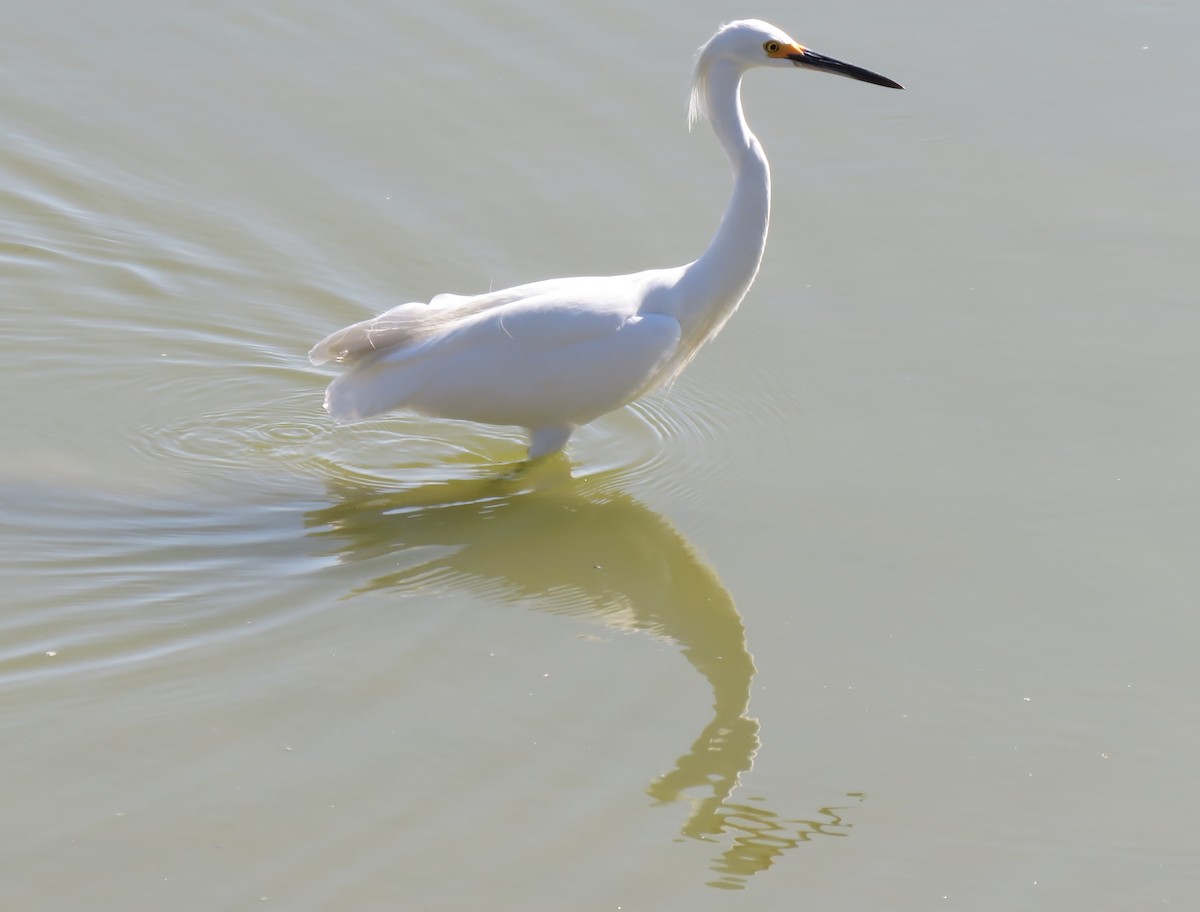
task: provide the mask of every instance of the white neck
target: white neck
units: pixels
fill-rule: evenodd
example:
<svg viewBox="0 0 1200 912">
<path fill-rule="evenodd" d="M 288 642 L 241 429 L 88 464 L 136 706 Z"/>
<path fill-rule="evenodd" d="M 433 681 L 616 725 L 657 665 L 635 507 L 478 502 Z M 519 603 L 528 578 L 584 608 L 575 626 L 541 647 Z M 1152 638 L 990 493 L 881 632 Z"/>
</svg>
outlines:
<svg viewBox="0 0 1200 912">
<path fill-rule="evenodd" d="M 733 192 L 715 235 L 702 257 L 683 268 L 677 289 L 683 307 L 679 315 L 686 344 L 698 345 L 717 332 L 736 309 L 754 281 L 766 245 L 770 208 L 770 177 L 768 164 L 760 144 L 747 125 L 742 110 L 740 95 L 742 68 L 724 59 L 712 63 L 702 86 L 704 106 L 716 135 L 729 157 L 734 173 Z"/>
</svg>

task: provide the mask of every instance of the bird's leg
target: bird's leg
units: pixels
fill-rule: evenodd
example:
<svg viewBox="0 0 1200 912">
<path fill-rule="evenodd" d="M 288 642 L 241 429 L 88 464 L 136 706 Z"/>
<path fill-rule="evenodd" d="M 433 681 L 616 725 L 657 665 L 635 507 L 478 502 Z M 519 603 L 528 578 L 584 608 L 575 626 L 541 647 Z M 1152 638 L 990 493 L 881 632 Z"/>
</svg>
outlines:
<svg viewBox="0 0 1200 912">
<path fill-rule="evenodd" d="M 564 447 L 575 428 L 554 426 L 530 429 L 530 445 L 527 459 L 532 460 L 559 451 Z"/>
</svg>

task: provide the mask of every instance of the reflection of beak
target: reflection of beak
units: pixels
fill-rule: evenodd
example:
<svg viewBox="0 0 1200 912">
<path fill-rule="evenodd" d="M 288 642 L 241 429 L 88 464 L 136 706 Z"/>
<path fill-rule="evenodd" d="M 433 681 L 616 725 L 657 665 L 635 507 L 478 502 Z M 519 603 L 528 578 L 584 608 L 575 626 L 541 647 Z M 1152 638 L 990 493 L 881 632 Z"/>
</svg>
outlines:
<svg viewBox="0 0 1200 912">
<path fill-rule="evenodd" d="M 818 53 L 798 45 L 784 55 L 797 66 L 828 72 L 881 86 L 898 89 L 904 89 L 902 85 L 888 78 L 865 69 Z"/>
</svg>

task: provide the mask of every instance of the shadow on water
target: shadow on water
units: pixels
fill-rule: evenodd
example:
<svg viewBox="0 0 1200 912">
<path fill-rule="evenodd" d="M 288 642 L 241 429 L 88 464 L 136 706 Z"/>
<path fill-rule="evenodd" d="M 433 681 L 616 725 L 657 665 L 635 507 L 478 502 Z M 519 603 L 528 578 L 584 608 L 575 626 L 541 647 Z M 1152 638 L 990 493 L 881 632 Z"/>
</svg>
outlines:
<svg viewBox="0 0 1200 912">
<path fill-rule="evenodd" d="M 385 491 L 364 482 L 329 480 L 332 504 L 306 514 L 310 534 L 328 539 L 341 562 L 379 561 L 385 570 L 351 593 L 448 585 L 485 597 L 528 604 L 549 612 L 589 617 L 615 629 L 640 631 L 672 640 L 713 689 L 713 717 L 670 771 L 649 783 L 647 793 L 658 804 L 689 803 L 690 811 L 681 831 L 684 838 L 727 844 L 711 865 L 718 876 L 709 886 L 739 890 L 749 877 L 770 867 L 780 854 L 817 835 L 845 836 L 850 828 L 835 807 L 820 808 L 813 819 L 784 818 L 763 805 L 761 797 L 735 803 L 732 799 L 760 747 L 759 722 L 747 714 L 755 668 L 737 606 L 717 576 L 667 521 L 619 489 L 613 474 L 572 479 L 565 461 L 553 460 L 490 478 L 454 480 L 402 491 Z M 402 554 L 419 559 L 396 571 L 395 558 Z"/>
</svg>

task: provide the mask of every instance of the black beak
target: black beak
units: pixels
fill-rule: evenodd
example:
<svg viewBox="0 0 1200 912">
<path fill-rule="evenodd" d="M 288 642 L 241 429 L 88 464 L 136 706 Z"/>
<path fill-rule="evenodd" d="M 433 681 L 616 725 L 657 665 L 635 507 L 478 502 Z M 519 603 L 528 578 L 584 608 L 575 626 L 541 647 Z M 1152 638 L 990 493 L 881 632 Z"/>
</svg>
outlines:
<svg viewBox="0 0 1200 912">
<path fill-rule="evenodd" d="M 886 77 L 865 69 L 818 53 L 806 48 L 802 53 L 787 54 L 788 59 L 792 60 L 795 66 L 808 68 L 828 72 L 877 85 L 897 89 L 904 89 L 902 85 Z"/>
</svg>

